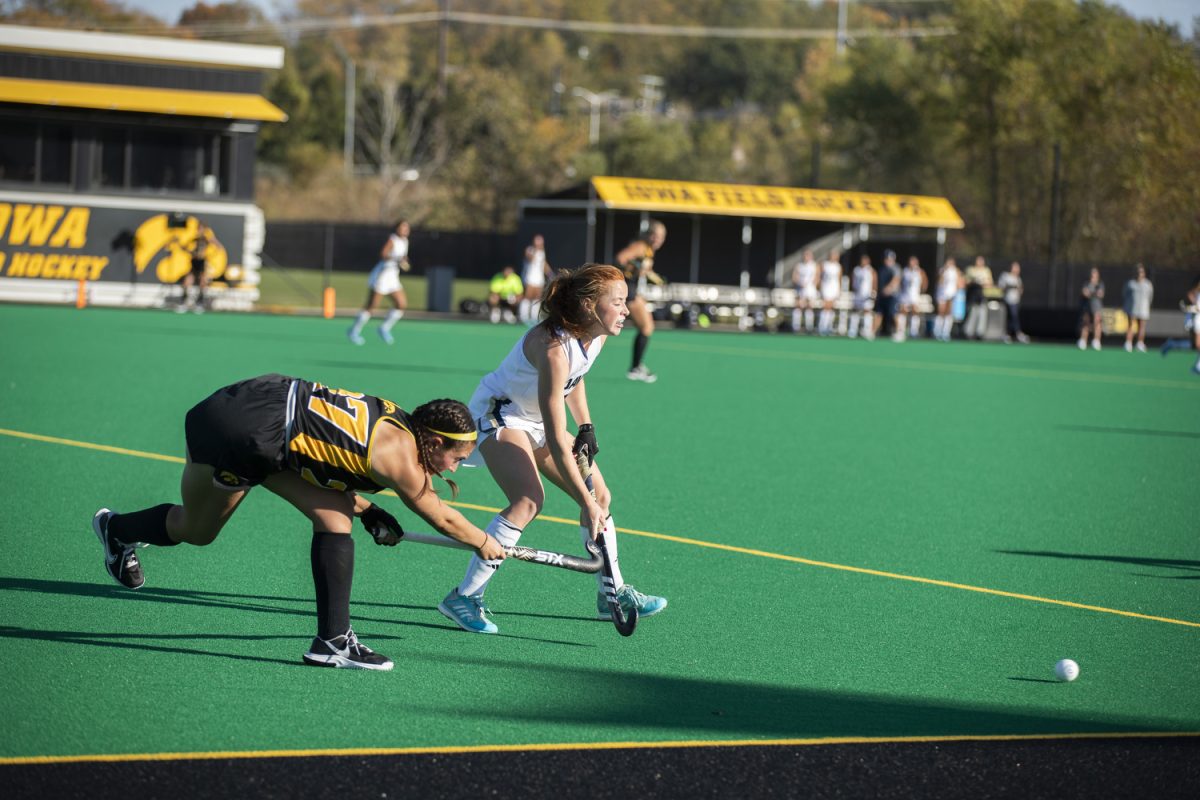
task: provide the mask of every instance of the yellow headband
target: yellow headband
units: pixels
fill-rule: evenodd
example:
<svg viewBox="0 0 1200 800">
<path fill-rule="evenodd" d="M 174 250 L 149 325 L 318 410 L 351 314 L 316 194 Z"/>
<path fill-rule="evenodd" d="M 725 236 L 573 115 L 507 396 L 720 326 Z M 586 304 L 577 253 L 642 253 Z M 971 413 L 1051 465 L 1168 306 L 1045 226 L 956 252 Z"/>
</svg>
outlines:
<svg viewBox="0 0 1200 800">
<path fill-rule="evenodd" d="M 431 432 L 446 438 L 461 441 L 468 441 L 472 442 L 477 440 L 477 432 L 474 430 L 468 433 L 450 433 L 430 428 L 427 429 Z"/>
</svg>

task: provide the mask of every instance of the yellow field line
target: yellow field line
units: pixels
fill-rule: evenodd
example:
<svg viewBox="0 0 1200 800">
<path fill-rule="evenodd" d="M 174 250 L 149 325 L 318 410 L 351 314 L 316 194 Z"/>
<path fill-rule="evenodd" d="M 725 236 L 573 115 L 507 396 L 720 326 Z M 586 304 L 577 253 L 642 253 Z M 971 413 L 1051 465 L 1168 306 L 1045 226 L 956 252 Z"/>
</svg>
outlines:
<svg viewBox="0 0 1200 800">
<path fill-rule="evenodd" d="M 563 743 L 387 748 L 306 749 L 292 750 L 189 752 L 137 754 L 97 754 L 73 756 L 0 757 L 0 765 L 28 765 L 91 762 L 174 761 L 196 760 L 405 755 L 438 755 L 507 752 L 586 751 L 625 749 L 664 749 L 738 747 L 786 747 L 861 744 L 1040 741 L 1091 740 L 1132 738 L 1147 739 L 1181 737 L 1200 737 L 1200 732 L 1116 732 L 1060 734 L 954 735 L 897 737 L 834 737 L 758 740 L 696 740 L 628 742 Z"/>
<path fill-rule="evenodd" d="M 1190 627 L 1200 628 L 1200 622 L 1177 619 L 982 587 L 941 580 L 828 562 L 695 539 L 619 527 L 621 533 L 706 548 L 817 567 L 967 591 L 1009 598 Z M 14 437 L 177 463 L 183 463 L 184 459 L 176 457 L 29 433 L 0 428 L 0 434 Z M 499 508 L 448 500 L 448 505 L 491 513 L 500 512 Z M 578 526 L 578 520 L 545 515 L 538 519 L 549 522 Z M 396 496 L 388 490 L 381 493 Z"/>
<path fill-rule="evenodd" d="M 705 347 L 665 342 L 655 347 L 683 352 L 730 355 L 864 366 L 918 369 L 966 374 L 979 374 L 1082 382 L 1200 390 L 1200 381 L 1145 378 L 1130 376 L 1063 372 L 1059 371 L 971 364 L 947 364 L 888 358 L 773 351 L 733 347 Z"/>
</svg>

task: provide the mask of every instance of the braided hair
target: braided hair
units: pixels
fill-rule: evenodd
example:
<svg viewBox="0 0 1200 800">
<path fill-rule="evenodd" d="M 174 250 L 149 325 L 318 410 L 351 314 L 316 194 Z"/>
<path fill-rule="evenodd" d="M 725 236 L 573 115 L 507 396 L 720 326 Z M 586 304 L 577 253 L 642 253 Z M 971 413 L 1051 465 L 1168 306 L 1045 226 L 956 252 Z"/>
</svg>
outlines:
<svg viewBox="0 0 1200 800">
<path fill-rule="evenodd" d="M 452 399 L 436 399 L 419 406 L 411 412 L 410 416 L 417 424 L 414 428 L 413 433 L 417 446 L 419 462 L 428 474 L 436 475 L 449 485 L 452 498 L 458 497 L 458 487 L 455 482 L 434 471 L 432 464 L 432 437 L 436 435 L 435 431 L 450 433 L 472 434 L 477 430 L 468 408 L 462 403 Z"/>
<path fill-rule="evenodd" d="M 624 274 L 614 266 L 595 263 L 588 263 L 575 270 L 563 270 L 550 282 L 542 302 L 542 312 L 550 331 L 561 330 L 575 338 L 584 338 L 593 319 L 596 304 L 610 283 L 625 281 Z"/>
</svg>

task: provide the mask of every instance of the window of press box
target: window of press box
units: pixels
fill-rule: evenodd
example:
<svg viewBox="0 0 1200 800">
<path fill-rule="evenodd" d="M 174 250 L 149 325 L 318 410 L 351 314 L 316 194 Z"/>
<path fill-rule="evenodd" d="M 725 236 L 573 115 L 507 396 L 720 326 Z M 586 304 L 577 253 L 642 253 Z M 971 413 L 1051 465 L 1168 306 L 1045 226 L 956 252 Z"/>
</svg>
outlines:
<svg viewBox="0 0 1200 800">
<path fill-rule="evenodd" d="M 131 133 L 131 146 L 133 157 L 130 167 L 130 189 L 141 190 L 196 192 L 199 187 L 199 137 L 194 133 L 169 129 L 156 130 L 136 130 Z"/>
<path fill-rule="evenodd" d="M 204 195 L 228 195 L 232 183 L 230 169 L 231 140 L 228 135 L 211 134 L 204 136 L 202 160 L 201 183 L 200 190 Z"/>
<path fill-rule="evenodd" d="M 33 183 L 36 179 L 37 124 L 4 117 L 0 122 L 0 182 L 14 182 Z"/>
<path fill-rule="evenodd" d="M 71 179 L 73 160 L 73 131 L 69 126 L 3 117 L 0 121 L 0 182 L 13 182 L 43 184 L 68 184 Z"/>
<path fill-rule="evenodd" d="M 98 157 L 94 160 L 95 168 L 93 183 L 101 187 L 110 188 L 124 188 L 127 183 L 128 145 L 128 133 L 123 129 L 102 129 L 97 133 L 96 141 L 99 152 Z"/>
</svg>

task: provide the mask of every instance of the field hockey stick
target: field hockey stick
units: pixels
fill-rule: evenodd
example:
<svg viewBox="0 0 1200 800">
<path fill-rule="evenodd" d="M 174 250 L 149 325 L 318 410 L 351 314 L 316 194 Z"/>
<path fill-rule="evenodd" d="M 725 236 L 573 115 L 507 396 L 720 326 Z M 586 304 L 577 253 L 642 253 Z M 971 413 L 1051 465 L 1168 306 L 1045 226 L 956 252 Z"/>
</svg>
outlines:
<svg viewBox="0 0 1200 800">
<path fill-rule="evenodd" d="M 632 635 L 636 627 L 638 619 L 637 607 L 631 607 L 627 615 L 616 597 L 616 588 L 610 558 L 602 535 L 595 540 L 602 558 L 603 591 L 609 608 L 613 624 L 620 635 L 627 637 Z M 587 456 L 588 448 L 585 444 L 576 455 L 576 462 L 588 490 L 595 500 L 595 491 Z"/>
<path fill-rule="evenodd" d="M 604 563 L 600 548 L 592 542 L 587 542 L 587 548 L 592 557 L 587 559 L 569 554 L 520 546 L 504 546 L 505 557 L 532 563 L 556 567 L 583 573 L 594 574 L 602 569 Z M 471 546 L 446 537 L 428 534 L 405 532 L 400 542 L 413 542 L 463 550 L 475 550 Z"/>
</svg>

